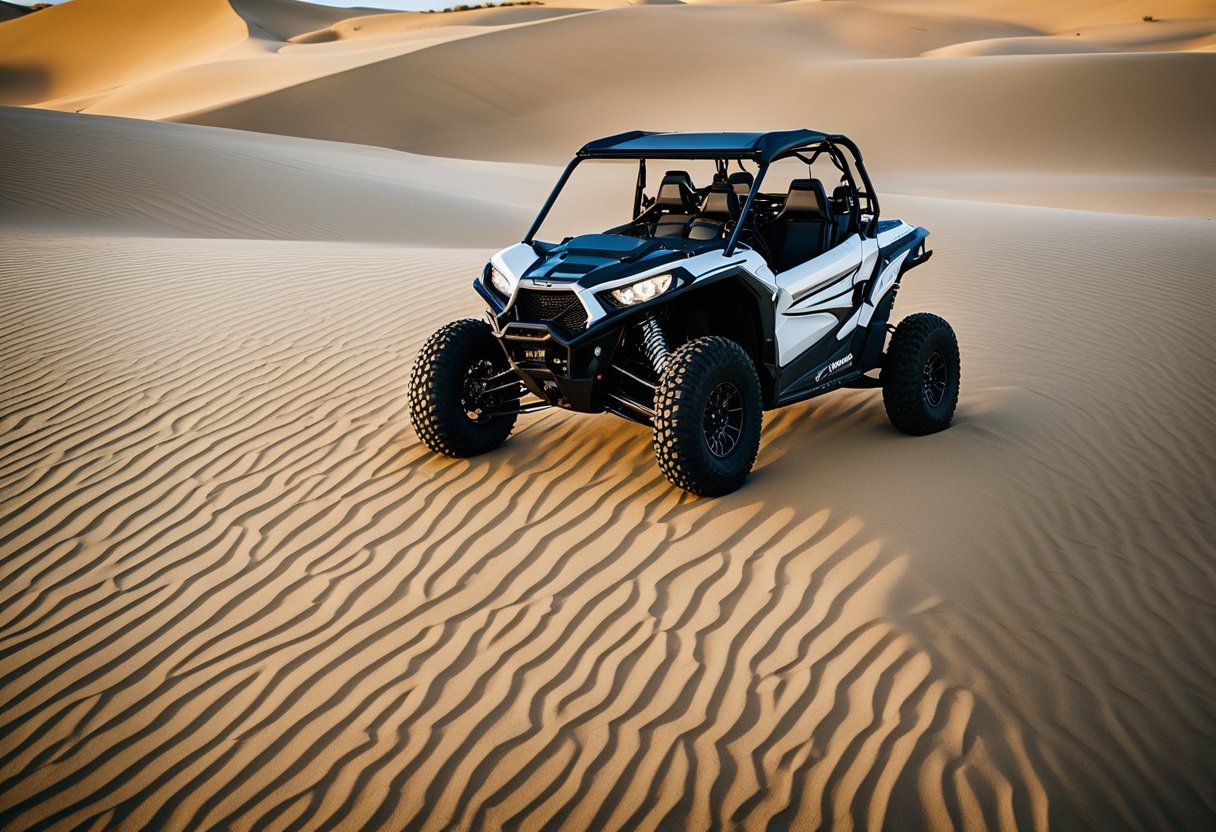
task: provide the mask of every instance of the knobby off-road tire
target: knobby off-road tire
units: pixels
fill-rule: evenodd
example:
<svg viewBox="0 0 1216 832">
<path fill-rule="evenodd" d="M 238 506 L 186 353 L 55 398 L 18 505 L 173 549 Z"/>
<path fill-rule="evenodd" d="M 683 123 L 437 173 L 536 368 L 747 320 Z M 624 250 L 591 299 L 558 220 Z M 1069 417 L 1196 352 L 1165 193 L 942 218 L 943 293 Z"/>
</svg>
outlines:
<svg viewBox="0 0 1216 832">
<path fill-rule="evenodd" d="M 943 430 L 950 425 L 958 400 L 960 385 L 960 353 L 955 333 L 944 319 L 928 313 L 917 313 L 906 318 L 898 325 L 889 344 L 881 374 L 884 406 L 889 419 L 898 430 L 911 435 L 926 435 Z"/>
<path fill-rule="evenodd" d="M 653 442 L 659 468 L 673 484 L 694 494 L 705 496 L 718 496 L 739 489 L 750 472 L 758 451 L 762 420 L 761 393 L 755 368 L 750 358 L 737 343 L 722 337 L 703 337 L 684 344 L 671 354 L 656 391 Z"/>
<path fill-rule="evenodd" d="M 476 319 L 462 319 L 446 325 L 432 335 L 418 353 L 409 382 L 408 404 L 410 419 L 419 438 L 432 451 L 451 457 L 462 458 L 485 453 L 501 445 L 510 436 L 517 414 L 499 415 L 476 414 L 476 407 L 483 402 L 477 391 L 486 378 L 509 369 L 509 365 L 488 324 Z M 494 400 L 495 409 L 510 409 L 518 404 L 519 397 L 508 392 Z"/>
</svg>

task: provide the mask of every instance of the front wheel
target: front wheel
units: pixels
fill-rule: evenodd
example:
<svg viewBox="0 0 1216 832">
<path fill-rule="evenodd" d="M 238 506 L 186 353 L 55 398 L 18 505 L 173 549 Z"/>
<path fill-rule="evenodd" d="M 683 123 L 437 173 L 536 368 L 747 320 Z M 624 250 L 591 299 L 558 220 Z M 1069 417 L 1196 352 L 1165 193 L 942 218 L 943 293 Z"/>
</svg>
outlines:
<svg viewBox="0 0 1216 832">
<path fill-rule="evenodd" d="M 654 447 L 659 467 L 672 484 L 697 495 L 718 496 L 738 489 L 749 474 L 758 452 L 762 419 L 760 386 L 752 360 L 737 343 L 723 337 L 703 337 L 685 344 L 671 354 L 655 394 Z"/>
<path fill-rule="evenodd" d="M 464 319 L 446 325 L 432 335 L 418 352 L 409 383 L 408 407 L 411 421 L 421 441 L 434 452 L 457 458 L 474 456 L 497 448 L 508 438 L 515 424 L 521 388 L 489 325 L 480 320 Z"/>
<path fill-rule="evenodd" d="M 940 317 L 927 313 L 918 313 L 905 318 L 896 328 L 887 351 L 881 377 L 884 404 L 889 420 L 898 430 L 911 435 L 924 435 L 943 430 L 950 425 L 958 400 L 960 385 L 960 355 L 956 336 L 949 324 Z"/>
</svg>

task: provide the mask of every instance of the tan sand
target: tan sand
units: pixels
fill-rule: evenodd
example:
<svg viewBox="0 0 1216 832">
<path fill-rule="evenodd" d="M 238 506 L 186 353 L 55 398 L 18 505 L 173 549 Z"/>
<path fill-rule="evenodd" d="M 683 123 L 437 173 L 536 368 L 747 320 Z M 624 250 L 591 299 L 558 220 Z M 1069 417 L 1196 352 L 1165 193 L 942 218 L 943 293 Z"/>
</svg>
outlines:
<svg viewBox="0 0 1216 832">
<path fill-rule="evenodd" d="M 852 18 L 799 5 L 749 8 L 634 8 L 561 18 L 448 42 L 305 82 L 247 101 L 180 117 L 191 122 L 373 144 L 438 155 L 557 162 L 585 140 L 586 124 L 596 123 L 600 132 L 647 128 L 745 129 L 778 116 L 783 124 L 847 124 L 879 173 L 990 171 L 1168 175 L 1216 172 L 1210 137 L 1216 133 L 1216 111 L 1200 104 L 1216 86 L 1216 64 L 1207 53 L 1174 52 L 978 57 L 924 60 L 918 55 L 952 43 L 974 41 L 973 34 L 1008 31 L 1007 24 L 966 25 L 954 20 L 899 41 L 911 21 L 861 8 Z M 691 96 L 675 107 L 656 81 L 668 64 L 698 65 L 706 54 L 732 53 L 747 72 L 716 64 L 705 68 L 703 83 L 719 86 L 720 94 Z M 376 90 L 377 106 L 367 108 L 350 89 Z M 771 79 L 782 77 L 805 94 L 793 99 Z M 637 90 L 652 86 L 657 94 L 639 97 Z M 740 30 L 757 34 L 740 40 Z"/>
<path fill-rule="evenodd" d="M 0 139 L 8 157 L 0 222 L 11 228 L 111 234 L 270 239 L 406 241 L 435 246 L 482 244 L 488 238 L 510 238 L 529 222 L 549 189 L 550 168 L 414 156 L 386 150 L 216 129 L 178 130 L 175 125 L 107 118 L 81 120 L 66 114 L 28 109 L 0 108 Z"/>
<path fill-rule="evenodd" d="M 1206 829 L 1216 823 L 1216 561 L 1216 407 L 1214 171 L 1210 3 L 1159 3 L 1161 52 L 1136 39 L 1141 4 L 807 2 L 742 7 L 617 4 L 585 15 L 524 7 L 424 31 L 403 15 L 342 12 L 279 0 L 174 3 L 179 12 L 130 25 L 156 3 L 78 1 L 0 26 L 4 70 L 0 100 L 43 108 L 0 107 L 0 777 L 2 828 L 247 829 L 718 828 Z M 953 322 L 963 348 L 963 392 L 955 426 L 930 438 L 896 435 L 874 391 L 845 391 L 767 415 L 758 467 L 742 491 L 718 500 L 694 500 L 662 479 L 641 426 L 554 411 L 523 418 L 502 450 L 464 462 L 428 454 L 405 422 L 405 379 L 418 344 L 443 321 L 481 313 L 469 284 L 490 251 L 517 238 L 558 172 L 552 165 L 582 140 L 623 127 L 772 127 L 794 122 L 856 133 L 874 166 L 885 212 L 930 227 L 936 257 L 907 278 L 896 312 L 935 311 Z M 677 58 L 738 34 L 735 66 L 706 69 L 735 96 L 633 99 L 667 43 Z M 214 127 L 53 112 L 71 98 L 194 121 Z M 874 104 L 832 91 L 795 105 L 770 79 L 784 65 L 798 90 L 845 77 Z M 1101 52 L 1041 54 L 1075 25 Z M 102 31 L 118 44 L 89 63 L 78 53 Z"/>
<path fill-rule="evenodd" d="M 211 54 L 241 42 L 249 31 L 225 0 L 190 0 L 180 3 L 158 3 L 145 0 L 74 0 L 69 4 L 56 6 L 7 22 L 0 30 L 0 55 L 4 55 L 0 103 L 31 104 L 129 83 L 141 77 L 195 62 Z"/>
</svg>

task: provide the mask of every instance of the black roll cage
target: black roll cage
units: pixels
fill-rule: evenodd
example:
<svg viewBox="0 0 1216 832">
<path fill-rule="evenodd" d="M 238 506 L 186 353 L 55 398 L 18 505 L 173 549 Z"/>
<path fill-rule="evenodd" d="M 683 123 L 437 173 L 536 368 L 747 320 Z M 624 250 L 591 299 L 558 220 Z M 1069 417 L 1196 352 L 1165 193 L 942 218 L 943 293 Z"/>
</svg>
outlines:
<svg viewBox="0 0 1216 832">
<path fill-rule="evenodd" d="M 647 160 L 708 160 L 716 162 L 719 172 L 724 172 L 733 159 L 742 171 L 744 160 L 758 164 L 758 170 L 740 212 L 739 218 L 727 239 L 724 253 L 727 257 L 733 254 L 769 165 L 785 158 L 797 158 L 809 166 L 826 153 L 854 194 L 862 235 L 869 237 L 876 236 L 880 208 L 879 203 L 859 149 L 851 139 L 842 135 L 811 134 L 812 138 L 803 143 L 781 149 L 775 153 L 766 153 L 755 144 L 748 147 L 707 149 L 692 147 L 681 149 L 678 145 L 679 134 L 664 134 L 672 139 L 671 146 L 641 150 L 612 146 L 613 137 L 590 143 L 582 148 L 566 166 L 521 243 L 530 245 L 576 167 L 587 159 L 621 160 L 636 159 L 639 163 L 633 210 L 635 220 L 642 212 Z M 648 134 L 621 134 L 627 136 Z M 847 150 L 851 160 L 843 152 Z"/>
</svg>

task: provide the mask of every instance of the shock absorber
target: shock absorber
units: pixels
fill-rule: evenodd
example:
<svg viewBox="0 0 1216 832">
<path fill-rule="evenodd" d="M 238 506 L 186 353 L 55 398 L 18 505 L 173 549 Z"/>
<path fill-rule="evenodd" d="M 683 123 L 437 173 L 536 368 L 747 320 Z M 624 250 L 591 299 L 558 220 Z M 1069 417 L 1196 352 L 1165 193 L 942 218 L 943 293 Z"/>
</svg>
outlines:
<svg viewBox="0 0 1216 832">
<path fill-rule="evenodd" d="M 660 325 L 653 315 L 648 315 L 641 321 L 642 347 L 644 352 L 657 374 L 661 376 L 669 360 L 670 350 L 665 334 Z"/>
</svg>

